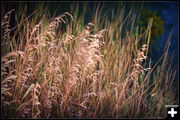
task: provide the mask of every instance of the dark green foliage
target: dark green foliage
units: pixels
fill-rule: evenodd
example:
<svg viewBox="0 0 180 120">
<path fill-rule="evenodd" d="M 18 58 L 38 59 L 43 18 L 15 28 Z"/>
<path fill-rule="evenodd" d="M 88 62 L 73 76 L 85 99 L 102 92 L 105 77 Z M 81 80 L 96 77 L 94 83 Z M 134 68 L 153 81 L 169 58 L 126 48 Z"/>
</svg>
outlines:
<svg viewBox="0 0 180 120">
<path fill-rule="evenodd" d="M 151 34 L 151 38 L 150 42 L 155 42 L 159 36 L 163 34 L 164 30 L 164 22 L 161 17 L 157 14 L 157 11 L 152 11 L 149 9 L 145 7 L 144 7 L 141 12 L 141 16 L 140 19 L 139 24 L 142 28 L 143 33 L 144 32 L 148 24 L 149 19 L 152 18 L 153 18 L 153 23 L 151 31 L 152 31 Z M 143 42 L 145 42 L 144 40 Z"/>
</svg>

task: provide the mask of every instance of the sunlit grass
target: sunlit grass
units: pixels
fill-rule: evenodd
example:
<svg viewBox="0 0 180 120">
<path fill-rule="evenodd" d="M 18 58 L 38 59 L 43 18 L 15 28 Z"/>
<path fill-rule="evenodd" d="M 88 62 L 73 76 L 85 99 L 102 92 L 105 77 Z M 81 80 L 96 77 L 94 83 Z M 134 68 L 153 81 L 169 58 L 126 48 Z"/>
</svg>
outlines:
<svg viewBox="0 0 180 120">
<path fill-rule="evenodd" d="M 127 15 L 125 9 L 124 4 L 120 4 L 119 9 L 119 14 L 113 14 L 110 19 L 105 12 L 103 17 L 103 10 L 98 7 L 94 10 L 94 14 L 91 21 L 86 25 L 84 25 L 85 18 L 85 14 L 87 10 L 87 6 L 85 5 L 82 14 L 78 15 L 79 11 L 77 6 L 72 6 L 72 11 L 63 13 L 56 17 L 50 18 L 46 15 L 41 14 L 41 11 L 35 13 L 30 17 L 26 17 L 24 13 L 18 16 L 17 11 L 11 11 L 6 14 L 1 22 L 2 34 L 2 41 L 1 45 L 2 49 L 1 70 L 1 93 L 3 117 L 14 118 L 127 118 L 153 118 L 165 117 L 164 108 L 165 104 L 174 104 L 178 102 L 174 98 L 172 83 L 177 72 L 171 69 L 171 59 L 168 58 L 168 52 L 170 44 L 170 38 L 168 39 L 164 53 L 154 66 L 151 63 L 151 56 L 147 56 L 149 47 L 153 20 L 150 18 L 146 31 L 142 32 L 136 23 L 139 14 L 136 9 L 132 7 Z M 17 26 L 13 29 L 9 29 L 9 21 L 11 14 L 15 14 Z M 144 39 L 146 44 L 140 44 L 140 39 Z M 147 58 L 150 59 L 150 62 L 146 62 Z M 14 34 L 9 34 L 11 32 Z"/>
</svg>

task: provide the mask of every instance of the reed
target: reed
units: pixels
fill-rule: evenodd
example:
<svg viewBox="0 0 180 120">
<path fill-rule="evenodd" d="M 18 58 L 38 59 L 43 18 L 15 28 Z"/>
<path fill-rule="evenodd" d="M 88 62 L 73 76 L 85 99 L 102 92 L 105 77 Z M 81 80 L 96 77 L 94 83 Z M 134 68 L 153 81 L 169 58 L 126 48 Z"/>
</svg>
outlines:
<svg viewBox="0 0 180 120">
<path fill-rule="evenodd" d="M 13 29 L 9 29 L 9 20 L 12 14 L 18 15 L 13 9 L 5 15 L 1 23 L 2 33 L 2 41 L 1 45 L 2 49 L 1 70 L 1 88 L 2 112 L 4 118 L 127 118 L 155 118 L 164 117 L 163 109 L 165 104 L 173 104 L 177 103 L 174 96 L 172 86 L 176 73 L 171 67 L 171 60 L 168 56 L 168 52 L 170 45 L 169 39 L 164 53 L 157 63 L 153 65 L 145 59 L 152 57 L 148 55 L 149 43 L 153 21 L 151 18 L 145 32 L 142 32 L 136 23 L 138 18 L 138 14 L 136 9 L 132 7 L 129 12 L 125 15 L 125 6 L 123 3 L 119 5 L 118 14 L 112 14 L 111 19 L 109 19 L 106 12 L 102 15 L 104 9 L 99 7 L 95 8 L 91 22 L 84 26 L 85 15 L 87 11 L 88 7 L 84 6 L 83 13 L 78 16 L 79 11 L 77 6 L 72 6 L 72 11 L 63 13 L 55 17 L 51 18 L 35 13 L 31 16 L 26 17 L 24 13 L 16 19 L 18 24 Z M 145 38 L 146 44 L 142 45 L 139 41 Z M 8 34 L 12 32 L 14 34 Z"/>
</svg>

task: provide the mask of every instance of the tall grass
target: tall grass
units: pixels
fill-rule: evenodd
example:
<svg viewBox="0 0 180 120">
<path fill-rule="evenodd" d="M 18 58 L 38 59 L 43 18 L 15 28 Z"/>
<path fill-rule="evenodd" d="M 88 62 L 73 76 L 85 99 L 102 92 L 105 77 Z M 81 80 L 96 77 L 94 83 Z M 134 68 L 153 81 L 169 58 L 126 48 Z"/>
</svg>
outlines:
<svg viewBox="0 0 180 120">
<path fill-rule="evenodd" d="M 171 68 L 171 59 L 168 58 L 168 52 L 170 44 L 170 40 L 168 40 L 164 53 L 157 63 L 153 65 L 145 60 L 152 56 L 147 56 L 153 21 L 151 18 L 145 32 L 141 31 L 137 24 L 138 12 L 133 6 L 127 15 L 125 12 L 126 8 L 124 4 L 120 4 L 117 15 L 112 12 L 111 18 L 107 18 L 106 13 L 103 14 L 103 8 L 98 7 L 94 10 L 94 14 L 91 21 L 86 25 L 84 25 L 85 14 L 87 10 L 87 6 L 83 7 L 84 12 L 78 16 L 79 11 L 77 6 L 72 6 L 72 11 L 63 13 L 58 16 L 51 18 L 45 15 L 39 15 L 35 12 L 32 16 L 26 17 L 23 11 L 20 17 L 17 16 L 16 10 L 8 12 L 4 17 L 1 22 L 2 33 L 1 37 L 2 41 L 1 45 L 2 49 L 1 70 L 1 87 L 2 113 L 4 118 L 126 118 L 153 118 L 165 117 L 164 108 L 166 104 L 177 104 L 174 97 L 172 84 L 176 74 Z M 11 15 L 15 13 L 17 26 L 9 30 L 9 22 Z M 141 45 L 139 41 L 143 39 L 146 40 L 146 44 Z"/>
</svg>

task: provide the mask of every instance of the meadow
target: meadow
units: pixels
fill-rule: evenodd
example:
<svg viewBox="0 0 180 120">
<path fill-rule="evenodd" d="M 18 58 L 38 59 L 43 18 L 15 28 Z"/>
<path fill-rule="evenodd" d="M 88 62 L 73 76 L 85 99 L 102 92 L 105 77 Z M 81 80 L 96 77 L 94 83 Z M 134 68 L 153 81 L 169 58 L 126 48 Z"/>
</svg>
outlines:
<svg viewBox="0 0 180 120">
<path fill-rule="evenodd" d="M 48 9 L 45 5 L 40 7 L 28 16 L 23 8 L 18 11 L 14 9 L 3 14 L 1 21 L 1 96 L 2 116 L 5 118 L 165 118 L 165 105 L 170 104 L 178 104 L 178 100 L 175 96 L 173 89 L 173 83 L 177 72 L 171 66 L 172 58 L 168 58 L 168 51 L 170 46 L 171 32 L 167 40 L 164 52 L 156 63 L 151 63 L 151 56 L 148 56 L 151 34 L 151 30 L 153 23 L 153 19 L 149 18 L 149 22 L 144 31 L 137 25 L 140 15 L 140 10 L 132 6 L 128 12 L 126 6 L 123 2 L 115 12 L 119 14 L 114 14 L 115 11 L 104 12 L 103 7 L 94 7 L 92 19 L 85 24 L 86 13 L 88 8 L 86 3 L 84 4 L 81 12 L 78 5 L 72 6 L 71 10 L 53 17 L 48 16 Z M 12 18 L 16 22 L 13 28 L 9 25 Z"/>
</svg>

